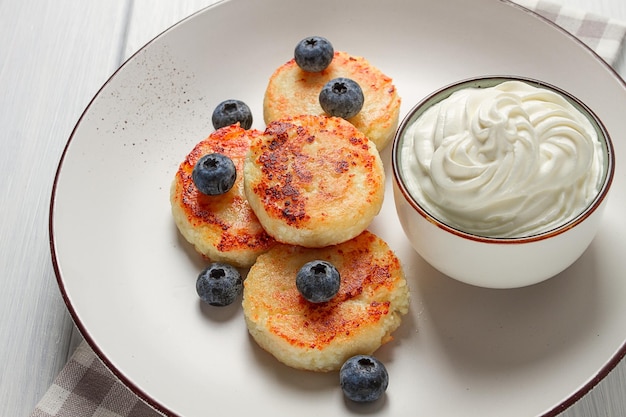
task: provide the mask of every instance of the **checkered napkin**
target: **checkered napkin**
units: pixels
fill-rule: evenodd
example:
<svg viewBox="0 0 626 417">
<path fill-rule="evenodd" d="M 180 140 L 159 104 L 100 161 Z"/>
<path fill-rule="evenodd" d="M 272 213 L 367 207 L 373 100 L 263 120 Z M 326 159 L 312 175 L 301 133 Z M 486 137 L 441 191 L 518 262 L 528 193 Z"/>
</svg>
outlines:
<svg viewBox="0 0 626 417">
<path fill-rule="evenodd" d="M 613 65 L 617 61 L 626 32 L 626 23 L 592 13 L 542 0 L 512 0 L 518 4 L 532 10 L 558 25 L 581 40 L 609 64 Z"/>
<path fill-rule="evenodd" d="M 30 417 L 158 417 L 162 415 L 147 405 L 135 395 L 104 366 L 84 340 L 34 410 Z M 515 0 L 515 2 L 535 12 L 556 23 L 583 41 L 609 64 L 614 64 L 617 60 L 626 31 L 626 23 L 570 8 L 561 6 L 545 0 Z"/>
<path fill-rule="evenodd" d="M 78 347 L 64 368 L 29 417 L 162 417 L 155 411 L 141 400 L 116 378 L 97 357 L 84 340 Z"/>
</svg>

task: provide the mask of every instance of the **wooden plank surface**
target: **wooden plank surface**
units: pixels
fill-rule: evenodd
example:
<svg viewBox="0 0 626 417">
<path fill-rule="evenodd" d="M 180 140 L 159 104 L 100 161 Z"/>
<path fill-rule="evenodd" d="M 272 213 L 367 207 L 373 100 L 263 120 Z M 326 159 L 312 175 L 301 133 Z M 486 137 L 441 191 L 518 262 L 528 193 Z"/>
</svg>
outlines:
<svg viewBox="0 0 626 417">
<path fill-rule="evenodd" d="M 112 0 L 102 1 L 60 0 L 54 3 L 31 0 L 2 0 L 0 4 L 0 200 L 0 334 L 0 416 L 15 417 L 28 416 L 80 340 L 58 291 L 50 259 L 48 243 L 48 206 L 53 177 L 59 157 L 74 125 L 85 107 L 101 85 L 122 62 L 152 38 L 184 17 L 211 4 L 216 0 L 188 0 L 183 2 L 159 0 Z M 564 417 L 626 416 L 626 364 L 623 360 L 618 367 L 588 395 L 564 413 Z M 553 0 L 566 5 L 577 7 L 626 21 L 626 2 L 622 0 Z M 617 66 L 623 76 L 626 72 L 626 58 L 623 53 Z"/>
<path fill-rule="evenodd" d="M 27 416 L 65 363 L 69 352 L 73 325 L 60 296 L 51 265 L 47 231 L 49 197 L 56 165 L 73 126 L 88 102 L 119 62 L 129 1 L 125 0 L 108 0 L 104 2 L 86 2 L 75 0 L 60 0 L 56 2 L 43 2 L 35 0 L 0 1 L 0 144 L 0 198 L 2 202 L 0 220 L 0 341 L 0 365 L 2 369 L 0 380 L 0 415 L 5 416 Z"/>
</svg>

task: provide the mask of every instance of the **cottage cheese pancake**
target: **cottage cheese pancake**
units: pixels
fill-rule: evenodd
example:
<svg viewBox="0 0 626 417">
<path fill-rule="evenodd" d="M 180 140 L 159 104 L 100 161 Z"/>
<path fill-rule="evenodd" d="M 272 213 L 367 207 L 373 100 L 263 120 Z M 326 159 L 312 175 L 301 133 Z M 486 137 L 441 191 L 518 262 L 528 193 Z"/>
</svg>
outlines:
<svg viewBox="0 0 626 417">
<path fill-rule="evenodd" d="M 310 247 L 320 247 L 340 243 L 356 236 L 366 229 L 380 210 L 384 195 L 384 172 L 382 162 L 374 144 L 345 119 L 323 116 L 301 115 L 271 122 L 263 134 L 253 137 L 244 172 L 245 194 L 253 210 L 266 231 L 279 242 Z"/>
<path fill-rule="evenodd" d="M 391 340 L 391 333 L 400 326 L 402 316 L 409 311 L 409 291 L 400 262 L 384 241 L 366 230 L 357 237 L 339 245 L 315 249 L 280 244 L 259 257 L 244 282 L 243 308 L 246 322 L 251 335 L 258 344 L 286 365 L 299 369 L 318 371 L 338 370 L 346 359 L 356 354 L 371 354 L 383 344 Z M 303 298 L 296 286 L 296 274 L 305 263 L 314 260 L 323 260 L 331 263 L 339 270 L 341 282 L 338 294 L 328 302 L 312 303 Z"/>
<path fill-rule="evenodd" d="M 508 81 L 493 87 L 461 89 L 426 111 L 407 130 L 401 154 L 403 174 L 411 194 L 438 219 L 463 231 L 489 237 L 521 237 L 535 235 L 555 228 L 579 215 L 597 195 L 603 170 L 601 145 L 595 130 L 587 118 L 559 93 L 518 81 Z"/>
<path fill-rule="evenodd" d="M 173 217 L 180 232 L 199 252 L 214 261 L 226 262 L 239 267 L 249 267 L 259 254 L 273 246 L 275 242 L 264 230 L 246 200 L 243 188 L 243 168 L 245 157 L 249 149 L 251 139 L 261 133 L 254 130 L 245 130 L 237 124 L 218 129 L 206 139 L 197 144 L 181 164 L 172 183 L 170 197 Z M 198 191 L 192 179 L 192 171 L 197 161 L 204 155 L 217 152 L 225 154 L 233 160 L 237 173 L 236 183 L 227 193 L 216 196 L 205 195 Z"/>
<path fill-rule="evenodd" d="M 357 82 L 363 91 L 365 101 L 362 109 L 357 115 L 349 119 L 352 124 L 376 144 L 378 150 L 382 150 L 388 143 L 394 134 L 398 124 L 401 100 L 391 79 L 362 57 L 353 56 L 337 50 L 330 65 L 322 72 L 304 72 L 292 59 L 275 70 L 270 79 L 264 97 L 264 117 L 266 124 L 285 117 L 303 114 L 323 115 L 325 113 L 319 103 L 319 94 L 323 86 L 330 80 L 341 77 L 349 78 Z"/>
</svg>

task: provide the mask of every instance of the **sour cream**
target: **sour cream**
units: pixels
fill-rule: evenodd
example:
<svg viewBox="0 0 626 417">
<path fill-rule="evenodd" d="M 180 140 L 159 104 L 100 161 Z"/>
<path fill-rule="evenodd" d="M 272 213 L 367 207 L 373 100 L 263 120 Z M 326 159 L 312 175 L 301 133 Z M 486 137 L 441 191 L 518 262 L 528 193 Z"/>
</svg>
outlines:
<svg viewBox="0 0 626 417">
<path fill-rule="evenodd" d="M 596 131 L 585 115 L 557 92 L 518 81 L 507 81 L 493 87 L 461 89 L 428 109 L 407 128 L 402 144 L 400 166 L 409 192 L 432 216 L 454 228 L 480 236 L 509 238 L 531 236 L 554 229 L 579 215 L 598 194 L 603 170 L 602 148 Z"/>
</svg>

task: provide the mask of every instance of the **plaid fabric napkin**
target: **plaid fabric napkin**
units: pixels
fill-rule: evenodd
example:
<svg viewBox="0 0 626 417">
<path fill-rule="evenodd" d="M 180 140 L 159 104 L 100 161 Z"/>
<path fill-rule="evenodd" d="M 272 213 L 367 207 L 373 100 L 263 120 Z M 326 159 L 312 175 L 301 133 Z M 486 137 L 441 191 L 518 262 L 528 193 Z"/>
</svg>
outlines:
<svg viewBox="0 0 626 417">
<path fill-rule="evenodd" d="M 30 417 L 158 417 L 162 415 L 147 405 L 133 393 L 106 368 L 84 340 L 34 410 Z M 552 3 L 544 0 L 515 0 L 515 2 L 551 20 L 583 41 L 609 64 L 614 64 L 618 57 L 626 31 L 626 24 L 609 18 Z"/>
<path fill-rule="evenodd" d="M 512 0 L 518 4 L 532 10 L 555 23 L 582 41 L 593 50 L 608 63 L 612 65 L 616 63 L 626 32 L 626 23 L 585 11 L 557 4 L 544 0 Z"/>
<path fill-rule="evenodd" d="M 68 362 L 34 410 L 30 417 L 158 417 L 162 416 L 147 405 L 118 380 L 98 358 L 85 341 L 82 341 Z"/>
</svg>

